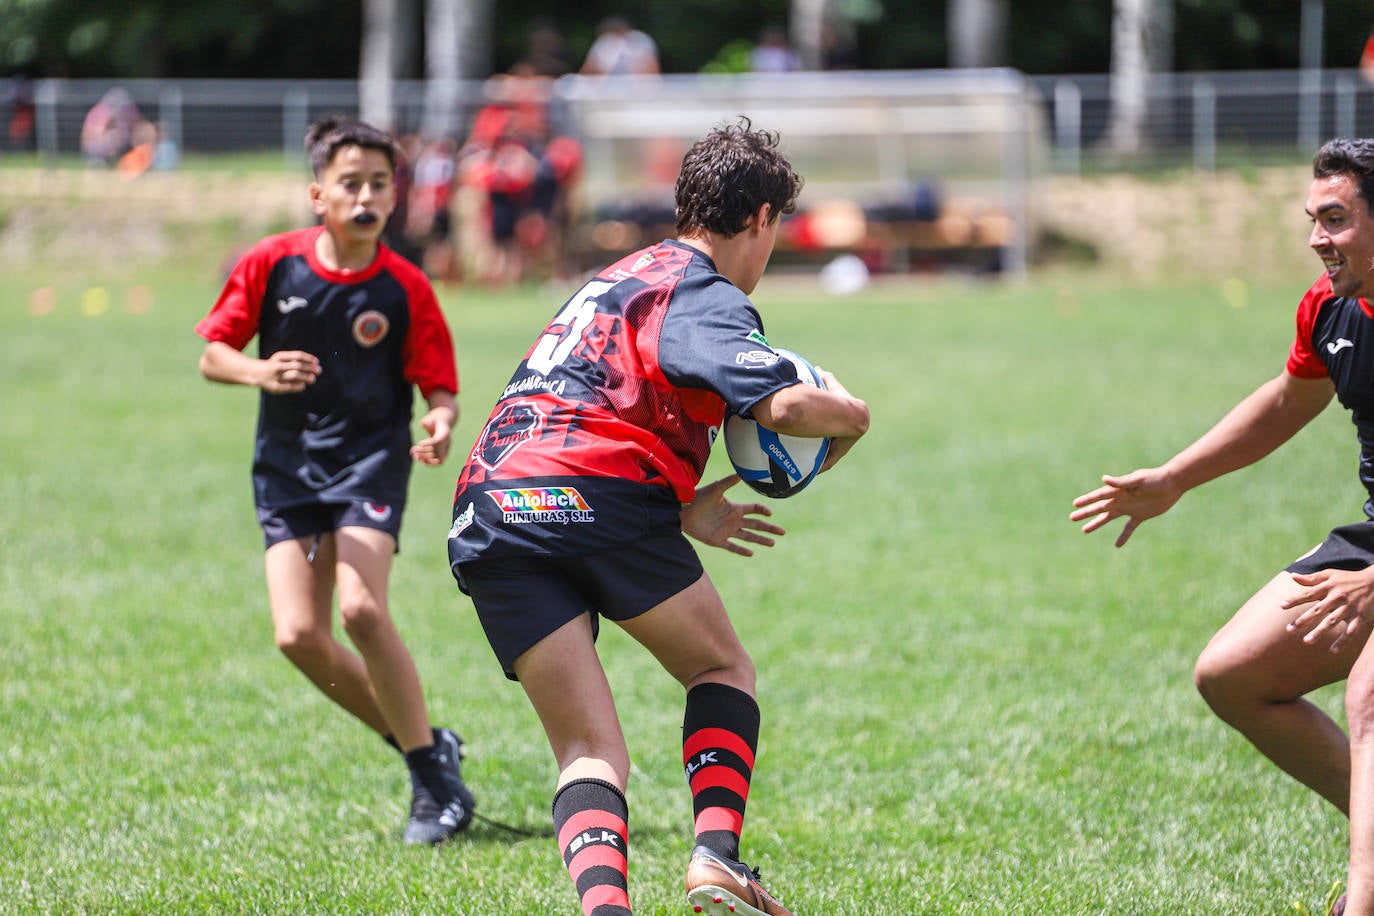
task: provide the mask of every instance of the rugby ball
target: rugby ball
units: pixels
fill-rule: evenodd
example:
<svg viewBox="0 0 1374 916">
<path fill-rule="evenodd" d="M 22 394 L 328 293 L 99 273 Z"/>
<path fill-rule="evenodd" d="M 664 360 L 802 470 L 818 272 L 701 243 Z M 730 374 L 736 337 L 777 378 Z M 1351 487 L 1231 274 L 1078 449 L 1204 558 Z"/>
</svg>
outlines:
<svg viewBox="0 0 1374 916">
<path fill-rule="evenodd" d="M 736 472 L 745 483 L 759 493 L 772 498 L 786 498 L 800 492 L 812 481 L 823 465 L 831 445 L 831 438 L 806 438 L 777 433 L 764 427 L 752 419 L 732 414 L 725 420 L 724 435 L 727 454 Z M 801 383 L 824 389 L 825 385 L 816 369 L 802 356 L 789 350 L 774 348 L 778 356 L 793 363 Z"/>
</svg>

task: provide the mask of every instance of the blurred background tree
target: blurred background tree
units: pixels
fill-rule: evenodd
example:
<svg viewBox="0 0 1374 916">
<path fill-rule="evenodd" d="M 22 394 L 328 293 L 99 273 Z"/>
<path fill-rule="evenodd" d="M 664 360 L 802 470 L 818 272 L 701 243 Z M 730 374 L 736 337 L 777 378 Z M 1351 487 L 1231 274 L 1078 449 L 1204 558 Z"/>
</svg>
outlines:
<svg viewBox="0 0 1374 916">
<path fill-rule="evenodd" d="M 974 47 L 982 60 L 1008 65 L 1032 74 L 1108 72 L 1111 67 L 1115 0 L 947 0 L 946 4 L 905 0 L 646 0 L 632 4 L 603 0 L 556 5 L 544 0 L 428 0 L 120 0 L 0 0 L 0 75 L 23 72 L 35 77 L 184 77 L 357 78 L 363 57 L 365 8 L 382 7 L 394 30 L 394 77 L 426 76 L 426 61 L 455 48 L 443 71 L 478 76 L 505 70 L 526 54 L 531 22 L 547 21 L 561 32 L 574 67 L 581 61 L 603 17 L 624 14 L 657 41 L 664 72 L 694 72 L 758 39 L 765 26 L 818 22 L 816 12 L 847 42 L 847 59 L 856 67 L 875 69 L 915 69 L 952 67 Z M 1299 3 L 1289 0 L 1158 0 L 1169 7 L 1173 23 L 1170 57 L 1178 70 L 1294 69 L 1300 65 Z M 1366 0 L 1324 0 L 1323 57 L 1325 67 L 1354 67 L 1374 19 L 1374 10 Z M 435 23 L 462 23 L 472 14 L 468 44 L 461 35 L 434 48 Z M 979 23 L 1003 32 L 985 49 Z M 812 37 L 793 35 L 794 44 L 804 53 Z M 972 27 L 959 18 L 972 13 Z"/>
</svg>

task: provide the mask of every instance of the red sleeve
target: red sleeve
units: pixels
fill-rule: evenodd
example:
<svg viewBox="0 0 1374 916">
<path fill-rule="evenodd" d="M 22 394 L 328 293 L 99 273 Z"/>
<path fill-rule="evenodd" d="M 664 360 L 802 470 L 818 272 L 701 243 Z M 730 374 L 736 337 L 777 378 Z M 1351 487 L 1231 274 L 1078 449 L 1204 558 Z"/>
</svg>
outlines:
<svg viewBox="0 0 1374 916">
<path fill-rule="evenodd" d="M 1289 374 L 1299 378 L 1314 379 L 1327 377 L 1328 373 L 1325 365 L 1318 357 L 1311 344 L 1316 320 L 1321 306 L 1334 296 L 1329 279 L 1324 274 L 1312 285 L 1299 304 L 1296 317 L 1296 337 L 1291 347 L 1286 367 Z"/>
<path fill-rule="evenodd" d="M 272 265 L 275 260 L 274 250 L 269 239 L 258 243 L 242 256 L 231 272 L 216 302 L 208 315 L 195 326 L 195 332 L 208 341 L 220 341 L 242 351 L 257 333 L 261 306 Z"/>
<path fill-rule="evenodd" d="M 407 291 L 411 317 L 409 330 L 403 353 L 405 379 L 418 387 L 423 397 L 428 398 L 435 390 L 445 390 L 456 395 L 459 391 L 454 346 L 450 331 L 428 278 L 408 263 L 396 271 L 396 275 Z"/>
</svg>

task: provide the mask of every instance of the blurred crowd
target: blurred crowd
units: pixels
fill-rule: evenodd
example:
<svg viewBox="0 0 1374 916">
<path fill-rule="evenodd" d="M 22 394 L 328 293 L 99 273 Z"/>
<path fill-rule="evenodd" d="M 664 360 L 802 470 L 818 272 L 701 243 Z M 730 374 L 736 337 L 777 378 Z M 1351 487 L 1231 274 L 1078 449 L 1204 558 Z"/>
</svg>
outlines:
<svg viewBox="0 0 1374 916">
<path fill-rule="evenodd" d="M 582 146 L 575 138 L 553 130 L 549 109 L 553 76 L 540 73 L 532 63 L 524 61 L 486 84 L 486 104 L 475 113 L 464 140 L 407 135 L 400 138 L 404 161 L 398 172 L 400 204 L 387 229 L 386 243 L 422 266 L 431 277 L 446 282 L 473 282 L 491 285 L 515 284 L 529 277 L 564 277 L 570 272 L 565 243 L 574 219 L 575 189 L 582 165 Z"/>
<path fill-rule="evenodd" d="M 397 135 L 402 157 L 396 172 L 398 203 L 383 240 L 439 282 L 505 286 L 529 280 L 568 279 L 578 272 L 579 243 L 572 237 L 581 219 L 591 228 L 585 245 L 606 249 L 642 243 L 641 235 L 672 230 L 671 201 L 624 200 L 593 213 L 579 213 L 578 185 L 583 171 L 583 147 L 559 116 L 552 85 L 563 75 L 654 78 L 661 73 L 657 42 L 621 15 L 602 20 L 580 65 L 571 58 L 562 34 L 549 19 L 535 20 L 527 33 L 524 54 L 509 70 L 486 81 L 480 103 L 463 113 L 463 136 Z M 81 129 L 80 149 L 89 168 L 112 170 L 127 178 L 178 167 L 178 146 L 162 127 L 146 118 L 127 90 L 117 86 L 108 90 L 88 111 Z M 783 73 L 805 69 L 784 27 L 769 24 L 736 63 L 758 73 Z M 31 86 L 14 79 L 0 96 L 9 115 L 9 148 L 31 141 L 34 121 Z M 829 247 L 834 214 L 801 212 L 787 226 L 786 244 L 802 251 Z M 645 139 L 643 176 L 652 183 L 672 180 L 684 151 L 674 137 Z M 820 66 L 830 70 L 850 67 L 846 43 L 827 30 Z M 869 225 L 887 221 L 866 214 Z"/>
<path fill-rule="evenodd" d="M 125 178 L 134 178 L 151 170 L 162 171 L 177 168 L 179 156 L 176 145 L 159 126 L 145 118 L 127 90 L 113 86 L 88 111 L 83 123 L 80 140 L 81 152 L 88 166 L 94 168 L 114 168 Z"/>
</svg>

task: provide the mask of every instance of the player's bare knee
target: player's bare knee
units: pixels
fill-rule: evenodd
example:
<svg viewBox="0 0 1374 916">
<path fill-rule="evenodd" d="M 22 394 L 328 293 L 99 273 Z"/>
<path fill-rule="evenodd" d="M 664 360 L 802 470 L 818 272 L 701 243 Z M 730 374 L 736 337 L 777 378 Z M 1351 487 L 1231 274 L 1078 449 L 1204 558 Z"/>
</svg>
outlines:
<svg viewBox="0 0 1374 916">
<path fill-rule="evenodd" d="M 1228 712 L 1252 704 L 1256 698 L 1249 677 L 1242 666 L 1236 662 L 1231 654 L 1210 644 L 1199 656 L 1194 666 L 1194 683 L 1201 696 L 1218 715 L 1226 720 Z"/>
<path fill-rule="evenodd" d="M 275 639 L 277 647 L 289 660 L 298 665 L 326 654 L 328 637 L 311 627 L 299 628 L 276 628 Z"/>
<path fill-rule="evenodd" d="M 340 602 L 340 620 L 345 630 L 354 642 L 367 641 L 374 637 L 386 624 L 386 611 L 380 604 L 369 600 Z"/>
</svg>

